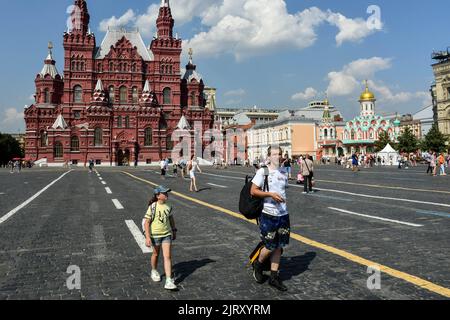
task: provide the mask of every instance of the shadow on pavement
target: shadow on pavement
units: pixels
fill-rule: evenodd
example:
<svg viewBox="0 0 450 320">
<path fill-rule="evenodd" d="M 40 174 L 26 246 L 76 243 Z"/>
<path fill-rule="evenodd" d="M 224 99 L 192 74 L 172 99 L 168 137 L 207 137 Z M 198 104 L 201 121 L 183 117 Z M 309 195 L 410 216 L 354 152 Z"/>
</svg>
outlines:
<svg viewBox="0 0 450 320">
<path fill-rule="evenodd" d="M 291 257 L 281 257 L 281 271 L 280 275 L 283 281 L 289 280 L 294 277 L 299 275 L 309 270 L 309 266 L 318 254 L 314 252 L 309 252 L 301 256 Z"/>
<path fill-rule="evenodd" d="M 215 260 L 207 259 L 203 259 L 201 260 L 195 260 L 184 262 L 179 263 L 174 266 L 172 270 L 176 271 L 177 276 L 176 278 L 176 282 L 179 283 L 183 282 L 183 281 L 197 270 L 207 265 L 208 264 L 217 262 Z"/>
</svg>

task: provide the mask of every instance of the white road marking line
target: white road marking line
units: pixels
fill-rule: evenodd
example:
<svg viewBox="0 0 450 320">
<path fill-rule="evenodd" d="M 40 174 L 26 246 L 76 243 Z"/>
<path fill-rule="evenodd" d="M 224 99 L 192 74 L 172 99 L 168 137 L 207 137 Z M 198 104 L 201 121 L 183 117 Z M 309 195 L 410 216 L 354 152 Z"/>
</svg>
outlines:
<svg viewBox="0 0 450 320">
<path fill-rule="evenodd" d="M 328 209 L 344 213 L 354 215 L 368 218 L 373 219 L 389 222 L 415 227 L 423 227 L 423 225 L 415 224 L 401 221 L 384 218 L 380 217 L 361 214 L 354 212 L 346 210 L 330 207 Z"/>
<path fill-rule="evenodd" d="M 379 199 L 389 200 L 401 202 L 405 202 L 423 204 L 434 206 L 449 207 L 450 207 L 450 204 L 431 202 L 415 200 L 401 198 L 397 198 L 378 196 L 363 194 L 355 193 L 344 191 L 331 189 L 315 188 L 316 190 L 321 191 L 328 192 L 345 194 L 359 197 Z M 223 178 L 232 179 L 244 180 L 241 178 L 219 175 L 203 173 L 207 175 Z M 290 187 L 301 188 L 303 189 L 305 187 L 297 185 L 293 184 L 289 184 Z"/>
<path fill-rule="evenodd" d="M 104 179 L 100 177 L 98 178 L 102 181 Z"/>
<path fill-rule="evenodd" d="M 94 246 L 94 254 L 93 258 L 100 261 L 100 262 L 104 262 L 106 260 L 107 254 L 107 245 L 105 240 L 104 231 L 103 227 L 100 225 L 95 225 L 93 228 L 93 235 L 92 239 L 96 246 Z"/>
<path fill-rule="evenodd" d="M 58 178 L 45 187 L 26 201 L 2 217 L 0 219 L 0 224 L 4 223 L 6 221 L 23 208 L 25 207 L 53 185 L 64 177 L 64 176 L 73 171 L 74 170 L 71 170 L 63 174 Z"/>
<path fill-rule="evenodd" d="M 120 202 L 118 202 L 120 201 L 116 199 L 112 199 L 112 201 L 115 206 L 118 210 L 123 210 L 124 208 Z"/>
<path fill-rule="evenodd" d="M 105 185 L 107 184 L 105 181 L 101 181 L 102 184 Z"/>
<path fill-rule="evenodd" d="M 229 188 L 226 186 L 224 186 L 211 183 L 207 183 L 208 185 L 217 187 L 222 188 Z"/>
<path fill-rule="evenodd" d="M 2 192 L 1 194 L 0 192 L 0 195 L 4 195 L 6 194 Z"/>
<path fill-rule="evenodd" d="M 108 194 L 112 194 L 112 192 L 110 188 L 108 187 L 105 188 L 105 189 L 107 193 Z"/>
<path fill-rule="evenodd" d="M 125 221 L 125 222 L 130 231 L 137 243 L 140 248 L 144 254 L 152 253 L 153 252 L 152 248 L 147 247 L 145 243 L 146 242 L 145 238 L 143 234 L 139 228 L 135 223 L 135 222 L 131 220 L 130 220 Z"/>
</svg>

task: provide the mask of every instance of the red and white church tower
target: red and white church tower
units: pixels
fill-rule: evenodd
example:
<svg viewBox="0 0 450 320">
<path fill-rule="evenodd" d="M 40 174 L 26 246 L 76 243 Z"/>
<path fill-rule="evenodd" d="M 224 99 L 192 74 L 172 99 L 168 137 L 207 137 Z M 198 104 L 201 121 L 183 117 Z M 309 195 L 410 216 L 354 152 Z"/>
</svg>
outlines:
<svg viewBox="0 0 450 320">
<path fill-rule="evenodd" d="M 75 0 L 72 16 L 72 27 L 63 35 L 64 55 L 64 66 L 63 75 L 58 72 L 52 51 L 53 46 L 49 44 L 49 51 L 42 70 L 35 78 L 36 89 L 35 103 L 25 110 L 26 134 L 25 150 L 27 158 L 34 160 L 46 159 L 49 165 L 78 164 L 83 165 L 91 159 L 102 165 L 148 164 L 170 156 L 175 144 L 170 138 L 182 121 L 189 128 L 199 127 L 193 123 L 201 123 L 202 132 L 213 128 L 214 114 L 205 106 L 204 83 L 193 62 L 191 51 L 185 74 L 181 74 L 182 40 L 173 35 L 174 21 L 168 0 L 162 0 L 156 25 L 157 33 L 148 47 L 137 30 L 109 29 L 99 46 L 89 27 L 90 18 L 86 0 Z"/>
</svg>

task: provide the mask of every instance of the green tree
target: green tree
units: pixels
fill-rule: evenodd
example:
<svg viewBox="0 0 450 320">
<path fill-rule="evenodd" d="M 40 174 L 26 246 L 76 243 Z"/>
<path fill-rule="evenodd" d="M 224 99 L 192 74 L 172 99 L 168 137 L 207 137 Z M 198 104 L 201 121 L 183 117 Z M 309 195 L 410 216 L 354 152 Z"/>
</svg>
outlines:
<svg viewBox="0 0 450 320">
<path fill-rule="evenodd" d="M 390 138 L 388 133 L 385 131 L 381 131 L 383 132 L 380 132 L 378 140 L 374 143 L 375 148 L 375 152 L 377 152 L 377 153 L 383 150 L 387 145 L 387 144 L 391 144 L 392 146 L 392 142 Z"/>
<path fill-rule="evenodd" d="M 406 127 L 406 128 L 402 134 L 398 137 L 398 150 L 401 152 L 411 153 L 416 152 L 419 148 L 419 144 L 417 139 L 409 127 Z"/>
<path fill-rule="evenodd" d="M 17 157 L 23 157 L 23 151 L 20 146 L 19 142 L 10 135 L 0 133 L 0 164 L 4 165 L 8 163 L 12 158 Z"/>
<path fill-rule="evenodd" d="M 437 124 L 433 124 L 432 128 L 431 129 L 425 137 L 421 144 L 421 147 L 422 151 L 428 151 L 443 152 L 447 149 L 446 144 L 445 145 L 446 140 L 445 136 L 441 133 Z"/>
</svg>

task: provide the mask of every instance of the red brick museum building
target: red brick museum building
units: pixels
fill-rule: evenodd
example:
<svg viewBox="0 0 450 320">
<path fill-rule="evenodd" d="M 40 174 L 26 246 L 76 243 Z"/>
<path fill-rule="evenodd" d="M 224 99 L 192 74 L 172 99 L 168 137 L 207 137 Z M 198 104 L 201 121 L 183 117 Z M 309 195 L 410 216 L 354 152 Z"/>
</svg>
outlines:
<svg viewBox="0 0 450 320">
<path fill-rule="evenodd" d="M 75 164 L 83 165 L 92 158 L 99 165 L 148 164 L 170 156 L 175 145 L 170 136 L 177 128 L 190 130 L 193 135 L 194 122 L 201 123 L 203 132 L 213 127 L 214 113 L 205 107 L 204 84 L 191 59 L 183 75 L 180 65 L 183 41 L 173 35 L 174 22 L 168 0 L 162 0 L 158 18 L 156 22 L 157 32 L 150 45 L 146 46 L 139 32 L 120 29 L 108 30 L 101 44 L 97 45 L 95 36 L 89 29 L 90 18 L 86 0 L 76 0 L 72 17 L 72 28 L 64 33 L 64 74 L 59 73 L 52 55 L 51 44 L 42 70 L 36 77 L 35 103 L 25 110 L 26 134 L 26 157 L 33 160 L 47 159 L 49 165 Z"/>
</svg>

